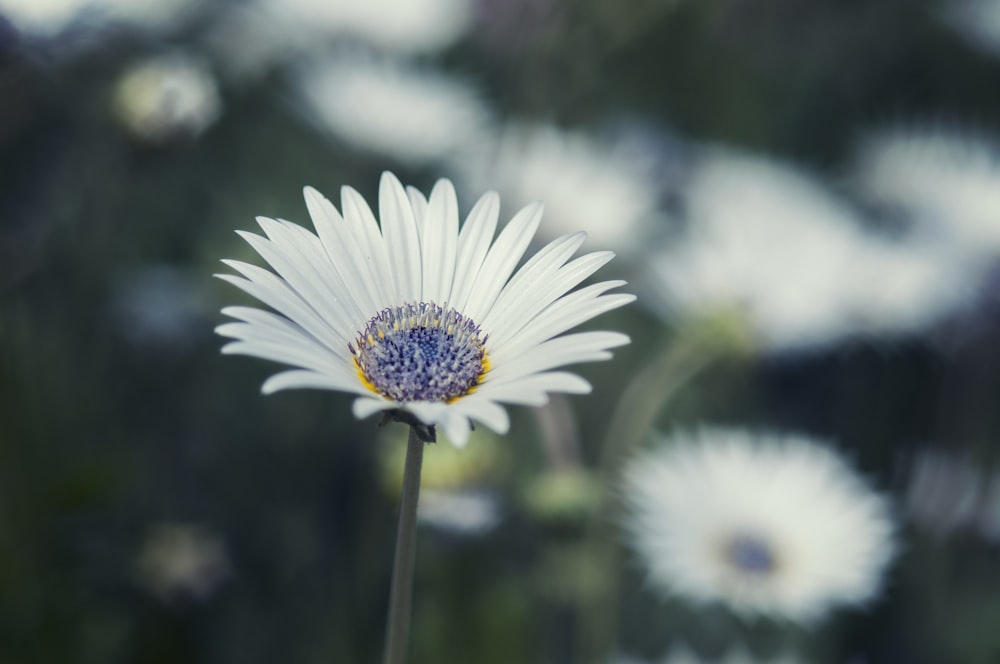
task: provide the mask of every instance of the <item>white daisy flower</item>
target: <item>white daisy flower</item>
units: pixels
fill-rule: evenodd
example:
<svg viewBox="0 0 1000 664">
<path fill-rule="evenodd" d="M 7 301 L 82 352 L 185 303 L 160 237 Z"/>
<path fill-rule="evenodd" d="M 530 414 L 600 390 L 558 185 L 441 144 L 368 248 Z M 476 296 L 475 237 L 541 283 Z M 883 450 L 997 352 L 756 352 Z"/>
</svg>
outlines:
<svg viewBox="0 0 1000 664">
<path fill-rule="evenodd" d="M 844 269 L 854 258 L 860 240 L 857 216 L 812 180 L 789 166 L 723 150 L 708 150 L 701 156 L 683 190 L 687 234 L 651 260 L 655 292 L 667 318 L 699 318 L 730 310 L 744 318 L 757 342 L 772 350 L 819 345 L 846 333 L 844 313 L 851 292 Z"/>
<path fill-rule="evenodd" d="M 658 218 L 658 194 L 653 175 L 652 163 L 611 142 L 603 142 L 583 132 L 566 131 L 550 125 L 519 126 L 511 125 L 498 134 L 455 154 L 453 169 L 464 190 L 481 191 L 488 186 L 495 186 L 503 197 L 521 205 L 544 197 L 552 235 L 583 228 L 594 241 L 621 251 L 641 249 L 643 235 Z"/>
<path fill-rule="evenodd" d="M 970 290 L 967 272 L 954 264 L 946 252 L 914 243 L 906 244 L 880 238 L 864 230 L 863 220 L 848 206 L 807 175 L 791 167 L 763 159 L 716 149 L 704 152 L 683 189 L 685 234 L 649 260 L 651 302 L 667 320 L 690 320 L 730 313 L 745 326 L 751 339 L 767 351 L 786 351 L 815 347 L 857 335 L 880 333 L 905 333 L 936 320 L 962 302 Z"/>
<path fill-rule="evenodd" d="M 477 94 L 459 80 L 412 65 L 364 56 L 342 54 L 314 61 L 300 67 L 295 83 L 305 116 L 316 126 L 357 149 L 391 157 L 407 164 L 419 164 L 441 158 L 465 144 L 488 123 L 488 113 Z"/>
<path fill-rule="evenodd" d="M 874 201 L 900 214 L 916 226 L 915 230 L 937 243 L 954 245 L 963 249 L 969 258 L 993 259 L 1000 253 L 1000 142 L 992 138 L 952 129 L 937 128 L 922 131 L 896 130 L 874 134 L 861 142 L 856 159 L 856 180 Z"/>
<path fill-rule="evenodd" d="M 877 595 L 883 571 L 893 555 L 893 526 L 885 500 L 871 490 L 831 451 L 802 436 L 756 436 L 741 430 L 705 429 L 692 436 L 678 435 L 657 449 L 640 454 L 626 468 L 623 490 L 628 509 L 625 525 L 633 546 L 648 567 L 650 581 L 658 590 L 699 603 L 720 601 L 746 616 L 769 615 L 803 623 L 813 622 L 838 605 L 866 603 Z"/>
<path fill-rule="evenodd" d="M 217 327 L 218 333 L 235 339 L 222 352 L 252 355 L 297 367 L 271 377 L 263 385 L 264 394 L 290 388 L 319 388 L 355 393 L 354 412 L 359 419 L 380 411 L 393 411 L 402 419 L 432 428 L 438 424 L 453 444 L 463 445 L 469 436 L 471 417 L 499 433 L 507 432 L 510 420 L 500 403 L 542 405 L 550 392 L 587 393 L 591 386 L 577 375 L 552 369 L 571 363 L 609 359 L 611 348 L 628 343 L 628 337 L 613 331 L 592 331 L 558 336 L 576 325 L 633 300 L 631 295 L 606 293 L 625 282 L 607 281 L 569 292 L 613 257 L 612 252 L 594 252 L 567 262 L 584 241 L 585 233 L 568 234 L 548 244 L 514 272 L 539 224 L 543 208 L 539 202 L 519 211 L 494 240 L 500 198 L 491 191 L 478 200 L 460 230 L 457 198 L 451 181 L 440 179 L 427 199 L 413 187 L 405 191 L 394 175 L 385 172 L 379 188 L 380 225 L 362 197 L 350 187 L 342 188 L 342 212 L 313 188 L 305 188 L 306 203 L 318 236 L 291 222 L 258 218 L 266 237 L 240 232 L 276 273 L 243 262 L 223 261 L 243 276 L 219 275 L 276 310 L 277 314 L 248 307 L 226 307 L 222 312 L 241 321 Z"/>
</svg>

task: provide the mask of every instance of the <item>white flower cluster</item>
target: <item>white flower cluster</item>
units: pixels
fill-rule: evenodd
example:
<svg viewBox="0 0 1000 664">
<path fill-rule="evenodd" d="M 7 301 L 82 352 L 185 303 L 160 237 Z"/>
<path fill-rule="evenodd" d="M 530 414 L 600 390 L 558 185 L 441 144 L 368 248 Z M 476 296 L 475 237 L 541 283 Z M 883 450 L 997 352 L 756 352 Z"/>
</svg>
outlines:
<svg viewBox="0 0 1000 664">
<path fill-rule="evenodd" d="M 681 222 L 686 226 L 680 237 L 650 260 L 649 301 L 669 320 L 688 320 L 722 312 L 737 316 L 764 350 L 783 351 L 814 347 L 856 336 L 909 333 L 923 328 L 957 309 L 971 297 L 971 279 L 950 251 L 930 242 L 905 242 L 877 237 L 867 230 L 861 215 L 801 171 L 780 163 L 720 149 L 709 149 L 700 154 L 683 187 Z"/>
</svg>

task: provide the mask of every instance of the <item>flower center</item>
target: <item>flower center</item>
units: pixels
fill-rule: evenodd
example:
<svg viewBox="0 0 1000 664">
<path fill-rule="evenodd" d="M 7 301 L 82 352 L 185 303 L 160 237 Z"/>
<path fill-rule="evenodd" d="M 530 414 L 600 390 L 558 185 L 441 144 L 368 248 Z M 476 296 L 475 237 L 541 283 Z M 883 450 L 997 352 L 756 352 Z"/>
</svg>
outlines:
<svg viewBox="0 0 1000 664">
<path fill-rule="evenodd" d="M 741 572 L 751 575 L 766 575 L 773 571 L 777 565 L 776 557 L 768 542 L 761 537 L 743 534 L 732 537 L 728 543 L 725 554 L 728 561 Z"/>
<path fill-rule="evenodd" d="M 480 327 L 456 310 L 422 302 L 386 308 L 370 319 L 365 329 L 357 334 L 356 344 L 348 344 L 361 378 L 370 389 L 396 401 L 449 401 L 469 393 L 479 384 L 489 365 L 484 346 L 487 336 L 480 337 Z"/>
</svg>

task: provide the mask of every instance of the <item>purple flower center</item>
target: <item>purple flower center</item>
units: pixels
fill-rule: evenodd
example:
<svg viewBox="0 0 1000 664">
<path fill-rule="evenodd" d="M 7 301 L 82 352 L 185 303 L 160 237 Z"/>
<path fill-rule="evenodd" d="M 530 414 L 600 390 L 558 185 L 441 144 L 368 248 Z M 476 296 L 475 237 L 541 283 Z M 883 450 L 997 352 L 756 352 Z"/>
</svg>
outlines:
<svg viewBox="0 0 1000 664">
<path fill-rule="evenodd" d="M 370 319 L 365 329 L 358 333 L 355 344 L 348 344 L 362 379 L 372 390 L 398 402 L 423 401 L 449 401 L 468 393 L 476 387 L 489 367 L 484 346 L 487 337 L 480 338 L 480 327 L 456 310 L 422 302 L 386 308 Z"/>
<path fill-rule="evenodd" d="M 726 554 L 729 561 L 740 571 L 752 575 L 765 575 L 773 571 L 776 567 L 776 558 L 772 549 L 765 539 L 757 536 L 744 534 L 733 537 L 729 542 Z"/>
</svg>

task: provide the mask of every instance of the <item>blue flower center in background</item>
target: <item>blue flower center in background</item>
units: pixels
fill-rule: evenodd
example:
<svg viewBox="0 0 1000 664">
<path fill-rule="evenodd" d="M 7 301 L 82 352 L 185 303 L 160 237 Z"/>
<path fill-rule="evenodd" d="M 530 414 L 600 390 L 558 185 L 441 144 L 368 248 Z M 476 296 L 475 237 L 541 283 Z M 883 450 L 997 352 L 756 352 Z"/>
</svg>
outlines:
<svg viewBox="0 0 1000 664">
<path fill-rule="evenodd" d="M 487 337 L 480 338 L 480 327 L 456 310 L 422 302 L 383 309 L 369 321 L 367 326 L 348 347 L 352 353 L 361 378 L 370 389 L 396 401 L 448 401 L 469 393 L 478 384 L 489 367 L 484 346 Z"/>
<path fill-rule="evenodd" d="M 728 561 L 732 564 L 741 572 L 751 575 L 764 575 L 773 571 L 776 566 L 776 558 L 768 542 L 763 538 L 757 536 L 744 534 L 735 536 L 729 541 L 726 553 Z"/>
</svg>

